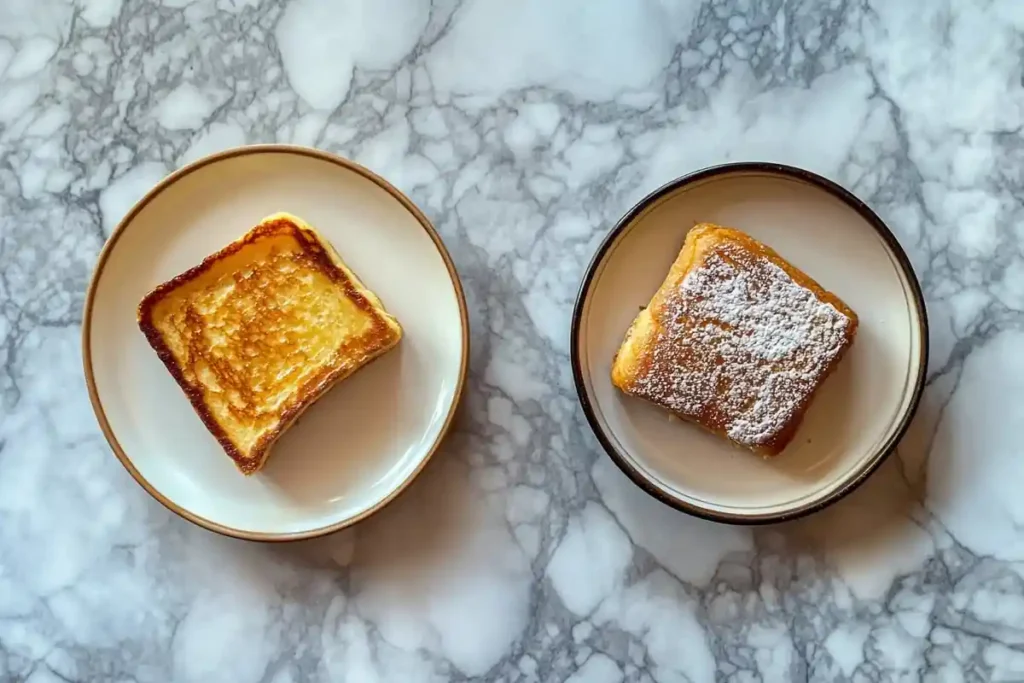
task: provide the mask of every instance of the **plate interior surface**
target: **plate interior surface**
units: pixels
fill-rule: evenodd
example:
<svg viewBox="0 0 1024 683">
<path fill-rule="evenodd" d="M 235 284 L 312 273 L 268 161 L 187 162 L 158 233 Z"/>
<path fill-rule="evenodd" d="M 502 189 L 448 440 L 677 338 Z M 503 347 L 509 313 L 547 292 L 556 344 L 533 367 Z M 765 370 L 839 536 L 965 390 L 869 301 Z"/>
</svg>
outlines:
<svg viewBox="0 0 1024 683">
<path fill-rule="evenodd" d="M 97 401 L 123 456 L 164 503 L 219 531 L 250 537 L 305 535 L 342 525 L 373 510 L 403 488 L 431 455 L 453 412 L 464 376 L 466 349 L 464 309 L 457 278 L 417 215 L 369 175 L 322 156 L 283 150 L 247 151 L 199 166 L 158 191 L 124 227 L 108 251 L 95 282 L 86 342 Z M 309 409 L 277 442 L 262 473 L 243 477 L 207 430 L 137 327 L 136 306 L 146 293 L 244 234 L 264 216 L 283 210 L 305 219 L 333 244 L 343 259 L 404 326 L 404 337 L 399 346 L 335 386 Z"/>
<path fill-rule="evenodd" d="M 913 409 L 915 388 L 924 355 L 922 325 L 909 280 L 883 237 L 853 208 L 817 185 L 777 174 L 738 171 L 688 183 L 660 197 L 634 217 L 611 242 L 598 263 L 583 299 L 577 339 L 582 389 L 590 403 L 596 428 L 603 434 L 621 465 L 674 504 L 725 521 L 754 521 L 783 517 L 819 505 L 883 456 L 884 445 L 901 427 L 902 418 Z M 690 227 L 700 221 L 737 228 L 764 242 L 850 305 L 861 319 L 857 338 L 840 365 L 818 391 L 793 441 L 782 454 L 768 460 L 736 447 L 641 400 L 624 395 L 610 383 L 611 361 L 638 309 L 648 303 L 680 249 Z"/>
</svg>

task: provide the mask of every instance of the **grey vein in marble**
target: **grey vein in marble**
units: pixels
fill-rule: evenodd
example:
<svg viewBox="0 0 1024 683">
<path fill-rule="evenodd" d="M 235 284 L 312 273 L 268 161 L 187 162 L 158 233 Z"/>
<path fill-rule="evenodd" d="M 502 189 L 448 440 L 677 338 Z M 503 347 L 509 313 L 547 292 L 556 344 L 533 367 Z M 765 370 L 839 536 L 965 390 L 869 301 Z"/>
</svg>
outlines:
<svg viewBox="0 0 1024 683">
<path fill-rule="evenodd" d="M 1024 680 L 1024 503 L 1019 425 L 1024 423 L 1024 136 L 1024 4 L 1017 2 L 663 1 L 327 0 L 8 0 L 0 5 L 0 681 L 553 681 L 592 682 Z M 472 316 L 472 370 L 461 416 L 442 453 L 407 496 L 352 531 L 297 545 L 268 547 L 223 539 L 191 526 L 150 500 L 112 457 L 93 419 L 80 370 L 80 318 L 85 286 L 102 241 L 130 204 L 165 173 L 198 156 L 232 145 L 271 140 L 313 145 L 350 156 L 393 180 L 435 220 L 463 276 Z M 932 321 L 932 363 L 921 411 L 901 449 L 861 490 L 833 508 L 802 522 L 754 530 L 717 526 L 675 513 L 635 490 L 601 452 L 577 406 L 567 364 L 568 318 L 582 269 L 605 230 L 633 201 L 668 179 L 703 165 L 737 159 L 774 160 L 804 166 L 842 182 L 868 201 L 895 230 L 921 275 Z"/>
</svg>

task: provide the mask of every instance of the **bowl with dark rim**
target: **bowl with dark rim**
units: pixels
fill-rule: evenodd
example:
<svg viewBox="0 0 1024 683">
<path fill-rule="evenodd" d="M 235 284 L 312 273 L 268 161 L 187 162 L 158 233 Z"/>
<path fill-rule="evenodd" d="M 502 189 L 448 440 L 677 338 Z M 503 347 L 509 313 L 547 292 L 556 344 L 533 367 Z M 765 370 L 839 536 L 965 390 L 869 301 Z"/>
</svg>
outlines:
<svg viewBox="0 0 1024 683">
<path fill-rule="evenodd" d="M 596 437 L 616 465 L 639 487 L 662 502 L 696 516 L 730 524 L 761 524 L 797 518 L 821 509 L 847 495 L 870 476 L 895 449 L 916 411 L 924 387 L 928 357 L 928 321 L 922 290 L 909 259 L 890 229 L 872 209 L 841 185 L 809 171 L 776 163 L 742 162 L 711 167 L 677 178 L 646 196 L 617 222 L 599 246 L 584 275 L 572 316 L 570 344 L 574 380 L 583 411 Z M 761 458 L 614 387 L 610 375 L 612 361 L 632 320 L 659 287 L 691 227 L 704 222 L 737 228 L 764 243 L 848 304 L 861 319 L 856 337 L 844 358 L 816 392 L 794 438 L 782 453 L 770 458 Z"/>
</svg>

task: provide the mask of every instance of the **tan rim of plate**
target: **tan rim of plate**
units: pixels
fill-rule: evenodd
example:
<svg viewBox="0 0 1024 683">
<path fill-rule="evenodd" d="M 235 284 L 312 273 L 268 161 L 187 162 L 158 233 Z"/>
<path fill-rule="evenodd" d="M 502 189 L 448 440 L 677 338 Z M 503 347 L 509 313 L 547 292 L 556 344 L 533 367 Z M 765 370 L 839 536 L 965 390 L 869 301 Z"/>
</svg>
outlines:
<svg viewBox="0 0 1024 683">
<path fill-rule="evenodd" d="M 409 487 L 433 457 L 451 427 L 465 384 L 468 370 L 469 340 L 468 311 L 462 284 L 449 253 L 431 222 L 411 200 L 385 179 L 355 162 L 321 150 L 289 144 L 257 144 L 228 149 L 196 160 L 171 173 L 146 193 L 119 222 L 101 250 L 87 290 L 83 314 L 82 349 L 84 372 L 90 401 L 104 436 L 120 462 L 131 475 L 152 497 L 177 515 L 208 530 L 230 537 L 263 542 L 293 541 L 324 536 L 348 527 L 376 513 Z M 97 284 L 102 276 L 106 262 L 123 233 L 139 213 L 162 191 L 193 172 L 213 163 L 239 156 L 263 153 L 287 153 L 314 158 L 334 164 L 356 173 L 373 182 L 403 205 L 417 220 L 431 239 L 444 262 L 457 297 L 460 313 L 462 348 L 458 381 L 452 402 L 442 428 L 425 457 L 401 485 L 372 507 L 350 518 L 316 529 L 293 533 L 273 534 L 243 531 L 217 523 L 184 509 L 159 492 L 142 476 L 120 445 L 110 425 L 98 395 L 91 358 L 91 344 L 92 312 Z"/>
</svg>

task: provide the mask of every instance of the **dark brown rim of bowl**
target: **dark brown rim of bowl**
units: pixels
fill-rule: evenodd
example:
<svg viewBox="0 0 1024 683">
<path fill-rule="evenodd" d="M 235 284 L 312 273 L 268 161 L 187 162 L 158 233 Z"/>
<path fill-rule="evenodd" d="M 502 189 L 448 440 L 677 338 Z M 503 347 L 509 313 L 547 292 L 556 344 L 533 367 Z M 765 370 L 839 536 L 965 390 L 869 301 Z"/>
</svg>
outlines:
<svg viewBox="0 0 1024 683">
<path fill-rule="evenodd" d="M 294 541 L 319 537 L 336 532 L 369 517 L 392 501 L 414 481 L 434 455 L 450 428 L 466 382 L 469 356 L 469 334 L 468 311 L 462 284 L 450 255 L 430 221 L 412 201 L 382 177 L 352 161 L 318 149 L 286 144 L 260 144 L 232 148 L 201 158 L 171 173 L 145 194 L 120 221 L 102 248 L 87 291 L 83 315 L 82 344 L 84 372 L 90 400 L 102 431 L 117 458 L 134 479 L 155 499 L 177 515 L 201 527 L 226 536 L 247 540 L 266 542 Z M 442 428 L 426 455 L 411 474 L 394 490 L 370 508 L 356 515 L 320 528 L 300 532 L 278 533 L 251 532 L 227 526 L 192 513 L 165 496 L 142 476 L 120 445 L 105 414 L 96 386 L 91 355 L 92 313 L 96 291 L 107 260 L 121 237 L 139 213 L 161 192 L 186 176 L 206 166 L 239 156 L 264 153 L 283 153 L 309 157 L 335 164 L 360 175 L 376 184 L 404 206 L 417 220 L 431 239 L 444 262 L 457 297 L 460 312 L 462 347 L 458 383 Z"/>
<path fill-rule="evenodd" d="M 792 520 L 814 513 L 843 498 L 865 481 L 897 447 L 916 413 L 925 384 L 929 353 L 928 319 L 923 294 L 910 260 L 892 232 L 873 210 L 849 191 L 836 183 L 810 171 L 786 165 L 767 162 L 735 162 L 704 168 L 671 181 L 644 197 L 617 222 L 600 244 L 585 272 L 574 307 L 570 335 L 570 352 L 573 377 L 577 395 L 587 420 L 596 437 L 613 462 L 641 489 L 664 504 L 691 515 L 716 522 L 737 525 L 761 525 Z M 580 334 L 584 307 L 597 271 L 620 234 L 644 211 L 659 200 L 684 187 L 701 181 L 735 173 L 760 173 L 802 181 L 826 192 L 856 211 L 883 239 L 907 281 L 914 302 L 922 342 L 920 361 L 912 390 L 912 397 L 896 429 L 863 466 L 851 472 L 841 486 L 824 498 L 807 505 L 778 513 L 761 515 L 739 515 L 713 511 L 672 496 L 657 487 L 625 457 L 615 447 L 597 418 L 593 405 L 586 391 L 580 353 Z"/>
</svg>

